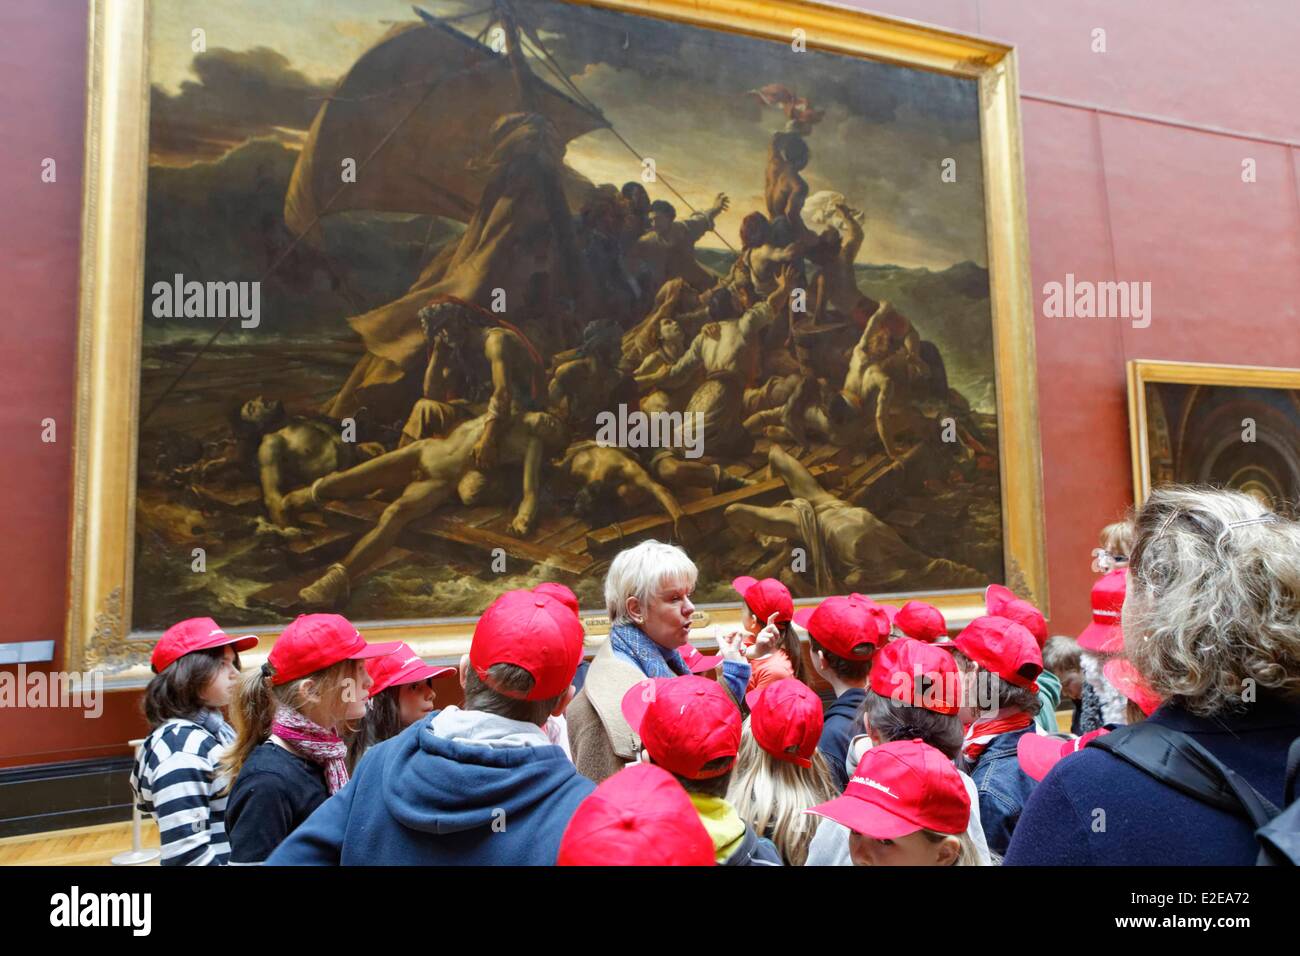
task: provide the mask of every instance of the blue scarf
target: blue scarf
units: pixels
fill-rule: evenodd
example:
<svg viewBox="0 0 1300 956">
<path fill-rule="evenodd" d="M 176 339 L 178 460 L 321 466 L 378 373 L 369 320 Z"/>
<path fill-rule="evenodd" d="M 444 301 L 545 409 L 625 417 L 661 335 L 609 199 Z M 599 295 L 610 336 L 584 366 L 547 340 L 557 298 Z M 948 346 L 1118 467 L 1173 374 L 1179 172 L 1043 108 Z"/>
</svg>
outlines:
<svg viewBox="0 0 1300 956">
<path fill-rule="evenodd" d="M 610 633 L 610 642 L 614 651 L 630 659 L 648 678 L 669 678 L 686 675 L 691 673 L 676 650 L 664 648 L 652 641 L 641 629 L 630 623 L 620 623 L 613 626 Z"/>
<path fill-rule="evenodd" d="M 202 727 L 217 739 L 219 745 L 229 746 L 235 742 L 236 734 L 230 724 L 226 722 L 220 711 L 208 708 L 203 708 L 190 718 L 195 723 Z"/>
</svg>

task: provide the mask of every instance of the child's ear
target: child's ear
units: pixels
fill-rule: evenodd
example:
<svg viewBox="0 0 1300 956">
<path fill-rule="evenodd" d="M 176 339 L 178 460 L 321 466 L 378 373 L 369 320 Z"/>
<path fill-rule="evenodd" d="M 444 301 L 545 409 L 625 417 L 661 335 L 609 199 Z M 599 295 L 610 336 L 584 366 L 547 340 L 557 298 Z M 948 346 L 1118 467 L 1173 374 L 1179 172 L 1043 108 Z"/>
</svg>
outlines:
<svg viewBox="0 0 1300 956">
<path fill-rule="evenodd" d="M 566 692 L 551 712 L 551 715 L 557 717 L 561 716 L 572 701 L 576 695 L 576 689 L 571 683 Z"/>
<path fill-rule="evenodd" d="M 465 688 L 468 668 L 469 666 L 469 658 L 468 654 L 463 654 L 458 663 L 458 675 L 459 683 L 463 691 Z"/>
<path fill-rule="evenodd" d="M 298 705 L 297 709 L 301 710 L 303 706 L 311 706 L 317 702 L 316 690 L 317 686 L 314 678 L 309 677 L 303 679 L 298 689 Z"/>
<path fill-rule="evenodd" d="M 936 863 L 941 866 L 951 866 L 955 864 L 960 854 L 961 845 L 959 837 L 949 835 L 937 845 Z"/>
</svg>

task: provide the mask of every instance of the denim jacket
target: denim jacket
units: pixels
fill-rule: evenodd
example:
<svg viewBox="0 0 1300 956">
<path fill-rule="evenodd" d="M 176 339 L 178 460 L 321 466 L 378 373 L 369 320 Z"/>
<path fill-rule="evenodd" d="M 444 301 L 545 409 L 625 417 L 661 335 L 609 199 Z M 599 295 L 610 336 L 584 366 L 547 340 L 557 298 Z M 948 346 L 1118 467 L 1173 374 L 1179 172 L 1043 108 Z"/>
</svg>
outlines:
<svg viewBox="0 0 1300 956">
<path fill-rule="evenodd" d="M 1033 725 L 1021 730 L 1005 733 L 993 739 L 975 764 L 967 770 L 977 789 L 981 821 L 990 851 L 1000 856 L 1006 853 L 1014 828 L 1036 782 L 1021 770 L 1017 750 L 1019 738 L 1026 733 L 1035 733 Z"/>
</svg>

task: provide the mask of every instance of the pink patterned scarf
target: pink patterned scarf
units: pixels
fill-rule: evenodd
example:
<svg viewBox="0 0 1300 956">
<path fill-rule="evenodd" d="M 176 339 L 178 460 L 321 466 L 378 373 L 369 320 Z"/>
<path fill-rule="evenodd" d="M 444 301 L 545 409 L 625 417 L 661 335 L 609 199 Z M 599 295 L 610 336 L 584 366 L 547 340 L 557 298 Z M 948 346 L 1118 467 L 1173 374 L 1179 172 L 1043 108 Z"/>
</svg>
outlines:
<svg viewBox="0 0 1300 956">
<path fill-rule="evenodd" d="M 346 744 L 337 734 L 320 726 L 298 712 L 284 707 L 278 707 L 270 731 L 282 740 L 295 754 L 324 767 L 329 794 L 333 795 L 348 782 L 349 776 L 345 763 Z"/>
</svg>

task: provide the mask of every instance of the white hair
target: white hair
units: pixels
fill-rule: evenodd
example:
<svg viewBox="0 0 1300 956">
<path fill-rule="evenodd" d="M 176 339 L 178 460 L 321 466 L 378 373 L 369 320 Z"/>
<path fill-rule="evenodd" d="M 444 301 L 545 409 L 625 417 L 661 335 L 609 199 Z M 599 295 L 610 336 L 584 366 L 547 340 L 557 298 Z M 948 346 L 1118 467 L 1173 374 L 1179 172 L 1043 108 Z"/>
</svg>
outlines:
<svg viewBox="0 0 1300 956">
<path fill-rule="evenodd" d="M 1122 619 L 1126 654 L 1154 691 L 1164 698 L 1176 697 L 1192 712 L 1206 717 L 1242 705 L 1249 687 L 1272 688 L 1289 695 L 1300 691 L 1300 523 L 1269 511 L 1252 496 L 1234 491 L 1178 486 L 1155 488 L 1139 514 Z"/>
<path fill-rule="evenodd" d="M 636 597 L 643 608 L 647 607 L 653 595 L 666 585 L 683 584 L 693 588 L 698 576 L 698 568 L 681 548 L 652 539 L 620 552 L 613 560 L 605 578 L 605 597 L 610 624 L 626 623 L 629 619 L 626 603 L 630 597 Z"/>
</svg>

